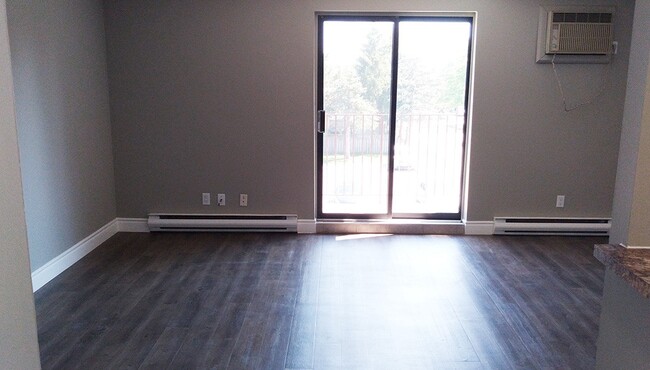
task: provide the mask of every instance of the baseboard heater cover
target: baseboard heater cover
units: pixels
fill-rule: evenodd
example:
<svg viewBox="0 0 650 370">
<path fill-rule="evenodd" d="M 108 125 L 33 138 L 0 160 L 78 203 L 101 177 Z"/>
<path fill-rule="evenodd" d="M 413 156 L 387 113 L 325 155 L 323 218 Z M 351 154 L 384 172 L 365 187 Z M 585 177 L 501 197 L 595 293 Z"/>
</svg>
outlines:
<svg viewBox="0 0 650 370">
<path fill-rule="evenodd" d="M 581 236 L 607 236 L 611 227 L 611 219 L 607 218 L 553 218 L 531 217 L 494 217 L 494 234 L 499 235 L 558 235 Z"/>
<path fill-rule="evenodd" d="M 175 232 L 183 231 L 188 232 L 297 232 L 297 215 L 263 214 L 265 215 L 209 214 L 174 214 L 150 213 L 148 219 L 148 224 L 150 231 Z"/>
</svg>

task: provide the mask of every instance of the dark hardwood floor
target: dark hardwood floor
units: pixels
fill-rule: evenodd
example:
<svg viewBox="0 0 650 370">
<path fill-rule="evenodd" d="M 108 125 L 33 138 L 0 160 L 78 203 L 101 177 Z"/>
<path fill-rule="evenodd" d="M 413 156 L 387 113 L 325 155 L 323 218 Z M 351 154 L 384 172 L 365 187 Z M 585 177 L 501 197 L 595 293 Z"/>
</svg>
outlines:
<svg viewBox="0 0 650 370">
<path fill-rule="evenodd" d="M 501 369 L 593 369 L 594 363 L 604 268 L 592 255 L 593 245 L 607 239 L 570 237 L 356 236 L 269 234 L 173 234 L 119 233 L 36 293 L 36 308 L 43 369 Z"/>
</svg>

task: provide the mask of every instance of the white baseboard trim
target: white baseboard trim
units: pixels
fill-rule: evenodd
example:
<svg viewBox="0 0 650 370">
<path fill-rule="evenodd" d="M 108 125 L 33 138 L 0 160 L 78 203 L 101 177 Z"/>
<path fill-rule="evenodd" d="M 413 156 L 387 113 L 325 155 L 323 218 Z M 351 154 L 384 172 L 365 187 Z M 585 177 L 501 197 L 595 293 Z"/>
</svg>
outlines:
<svg viewBox="0 0 650 370">
<path fill-rule="evenodd" d="M 41 267 L 32 273 L 32 278 L 33 292 L 35 292 L 100 245 L 118 232 L 118 220 L 114 219 L 70 248 L 51 260 Z"/>
<path fill-rule="evenodd" d="M 297 233 L 302 234 L 315 234 L 317 231 L 316 226 L 316 222 L 315 220 L 303 219 L 299 219 L 298 222 L 297 229 Z"/>
<path fill-rule="evenodd" d="M 650 249 L 650 246 L 634 246 L 628 245 L 621 243 L 620 245 L 624 247 L 624 248 L 631 249 Z"/>
<path fill-rule="evenodd" d="M 317 220 L 317 232 L 325 234 L 392 234 L 415 235 L 462 235 L 466 232 L 464 224 L 458 221 L 434 220 L 400 219 L 390 219 L 386 220 Z"/>
<path fill-rule="evenodd" d="M 492 235 L 494 231 L 494 221 L 465 221 L 465 235 Z"/>
<path fill-rule="evenodd" d="M 117 218 L 118 232 L 150 232 L 147 222 L 147 218 Z"/>
</svg>

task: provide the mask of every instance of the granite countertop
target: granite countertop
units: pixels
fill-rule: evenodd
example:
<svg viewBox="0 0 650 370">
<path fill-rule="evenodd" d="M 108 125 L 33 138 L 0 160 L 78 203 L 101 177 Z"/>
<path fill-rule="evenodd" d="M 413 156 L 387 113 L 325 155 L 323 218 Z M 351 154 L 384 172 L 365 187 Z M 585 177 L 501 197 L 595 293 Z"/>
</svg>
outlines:
<svg viewBox="0 0 650 370">
<path fill-rule="evenodd" d="M 643 296 L 650 299 L 650 249 L 629 249 L 619 245 L 603 244 L 595 245 L 594 256 L 608 268 L 612 269 L 615 273 L 626 281 Z"/>
</svg>

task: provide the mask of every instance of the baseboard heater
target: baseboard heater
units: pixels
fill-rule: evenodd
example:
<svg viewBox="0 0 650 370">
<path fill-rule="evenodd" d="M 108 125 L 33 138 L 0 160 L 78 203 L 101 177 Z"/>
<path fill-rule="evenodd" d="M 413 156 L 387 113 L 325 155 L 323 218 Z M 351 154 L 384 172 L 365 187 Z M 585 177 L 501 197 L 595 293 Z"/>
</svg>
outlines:
<svg viewBox="0 0 650 370">
<path fill-rule="evenodd" d="M 592 236 L 608 236 L 611 225 L 611 219 L 603 218 L 566 218 L 514 217 L 494 217 L 494 234 L 499 235 L 551 235 Z"/>
<path fill-rule="evenodd" d="M 148 216 L 148 224 L 150 231 L 172 231 L 177 232 L 181 231 L 192 232 L 297 232 L 297 215 L 281 215 L 277 214 L 259 215 L 239 215 L 233 214 L 229 215 L 201 214 L 173 214 L 153 213 Z"/>
</svg>

